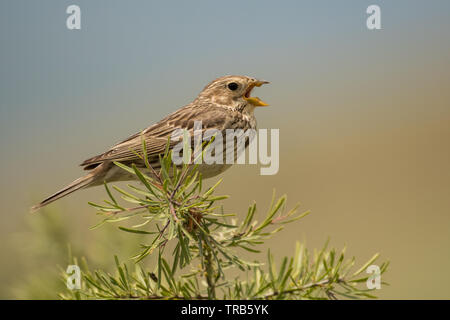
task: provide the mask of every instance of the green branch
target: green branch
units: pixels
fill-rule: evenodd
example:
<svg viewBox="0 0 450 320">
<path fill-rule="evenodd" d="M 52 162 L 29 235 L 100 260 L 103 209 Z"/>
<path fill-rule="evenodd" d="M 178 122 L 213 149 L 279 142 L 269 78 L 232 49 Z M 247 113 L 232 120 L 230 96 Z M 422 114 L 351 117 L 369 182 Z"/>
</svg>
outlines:
<svg viewBox="0 0 450 320">
<path fill-rule="evenodd" d="M 143 169 L 116 163 L 120 168 L 136 176 L 143 186 L 128 185 L 127 191 L 114 185 L 113 192 L 104 184 L 109 199 L 102 204 L 92 204 L 104 218 L 95 228 L 105 223 L 122 224 L 131 220 L 131 226 L 118 225 L 119 230 L 132 234 L 144 235 L 146 241 L 133 258 L 135 268 L 120 263 L 116 256 L 116 275 L 101 271 L 91 271 L 85 264 L 82 270 L 83 277 L 82 288 L 60 294 L 63 299 L 318 299 L 355 298 L 373 298 L 372 290 L 365 287 L 368 276 L 360 276 L 378 257 L 378 253 L 354 272 L 355 259 L 345 259 L 345 250 L 328 249 L 328 241 L 318 253 L 310 254 L 304 245 L 297 244 L 294 256 L 284 257 L 278 270 L 270 251 L 266 262 L 243 260 L 242 252 L 259 253 L 258 247 L 283 229 L 286 224 L 293 223 L 307 216 L 309 212 L 297 213 L 298 206 L 286 211 L 286 195 L 276 199 L 275 194 L 265 216 L 258 223 L 256 203 L 250 206 L 242 222 L 233 214 L 227 213 L 219 203 L 229 197 L 213 194 L 221 181 L 204 191 L 202 179 L 195 166 L 189 164 L 179 168 L 172 165 L 170 151 L 161 157 L 161 169 L 157 172 L 142 155 L 147 167 Z M 151 271 L 142 262 L 149 254 L 158 258 Z M 244 276 L 231 279 L 229 271 L 237 268 Z M 386 271 L 388 264 L 383 262 L 380 267 L 382 274 Z M 145 143 L 141 154 L 146 155 Z M 121 205 L 124 200 L 129 205 Z M 123 200 L 117 199 L 118 194 Z"/>
</svg>

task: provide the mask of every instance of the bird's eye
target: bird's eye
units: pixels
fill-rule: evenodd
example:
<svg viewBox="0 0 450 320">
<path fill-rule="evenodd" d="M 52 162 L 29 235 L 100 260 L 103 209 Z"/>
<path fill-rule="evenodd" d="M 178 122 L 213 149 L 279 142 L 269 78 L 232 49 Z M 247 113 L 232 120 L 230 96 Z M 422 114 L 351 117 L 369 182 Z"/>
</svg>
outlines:
<svg viewBox="0 0 450 320">
<path fill-rule="evenodd" d="M 233 91 L 237 90 L 238 86 L 238 84 L 234 82 L 232 82 L 228 84 L 228 88 Z"/>
</svg>

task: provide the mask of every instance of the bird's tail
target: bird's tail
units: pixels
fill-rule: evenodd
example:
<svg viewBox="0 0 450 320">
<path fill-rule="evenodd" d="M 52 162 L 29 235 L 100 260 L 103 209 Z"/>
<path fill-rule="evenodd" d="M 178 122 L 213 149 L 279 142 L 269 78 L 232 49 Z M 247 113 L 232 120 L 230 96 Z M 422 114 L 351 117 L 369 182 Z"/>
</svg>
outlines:
<svg viewBox="0 0 450 320">
<path fill-rule="evenodd" d="M 37 211 L 43 207 L 57 200 L 70 194 L 75 191 L 80 189 L 86 187 L 96 180 L 95 176 L 91 174 L 87 175 L 79 178 L 74 181 L 62 189 L 52 195 L 48 197 L 38 204 L 34 205 L 30 210 L 32 213 Z"/>
<path fill-rule="evenodd" d="M 52 195 L 48 197 L 38 204 L 32 207 L 30 211 L 35 212 L 41 208 L 55 201 L 72 193 L 73 192 L 86 187 L 98 185 L 103 183 L 105 177 L 112 165 L 110 162 L 106 162 L 99 165 L 94 169 L 84 176 L 77 179 L 59 191 Z"/>
</svg>

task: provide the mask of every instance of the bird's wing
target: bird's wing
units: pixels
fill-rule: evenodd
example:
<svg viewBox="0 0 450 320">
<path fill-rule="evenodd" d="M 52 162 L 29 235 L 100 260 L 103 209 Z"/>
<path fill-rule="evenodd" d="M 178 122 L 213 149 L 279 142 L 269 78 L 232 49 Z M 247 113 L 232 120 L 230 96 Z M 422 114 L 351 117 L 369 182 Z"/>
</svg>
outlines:
<svg viewBox="0 0 450 320">
<path fill-rule="evenodd" d="M 193 133 L 194 121 L 202 121 L 202 131 L 211 128 L 215 128 L 222 130 L 229 127 L 234 118 L 229 115 L 230 111 L 220 107 L 209 106 L 201 107 L 193 107 L 189 105 L 168 116 L 159 122 L 115 145 L 111 149 L 104 153 L 86 160 L 81 165 L 87 170 L 94 168 L 101 163 L 108 161 L 131 162 L 140 160 L 136 153 L 142 154 L 142 139 L 145 139 L 147 153 L 149 158 L 163 154 L 169 138 L 176 129 L 187 129 L 192 137 Z M 180 140 L 170 142 L 170 148 L 176 145 Z"/>
</svg>

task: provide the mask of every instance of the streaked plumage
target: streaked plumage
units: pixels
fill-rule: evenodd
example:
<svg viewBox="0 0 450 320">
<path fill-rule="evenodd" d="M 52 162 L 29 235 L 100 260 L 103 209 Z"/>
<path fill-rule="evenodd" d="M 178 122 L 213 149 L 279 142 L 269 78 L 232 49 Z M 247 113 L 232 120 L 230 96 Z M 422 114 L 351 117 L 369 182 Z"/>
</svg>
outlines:
<svg viewBox="0 0 450 320">
<path fill-rule="evenodd" d="M 157 123 L 131 136 L 125 140 L 115 145 L 104 153 L 86 160 L 80 166 L 89 171 L 85 176 L 76 180 L 61 190 L 47 198 L 31 209 L 35 211 L 46 205 L 79 189 L 99 185 L 105 181 L 109 182 L 123 180 L 130 180 L 135 178 L 113 164 L 114 160 L 130 166 L 132 162 L 138 167 L 145 167 L 143 162 L 133 151 L 142 151 L 142 139 L 145 139 L 149 161 L 155 169 L 159 168 L 159 155 L 164 152 L 168 139 L 176 129 L 187 129 L 193 135 L 194 121 L 202 121 L 202 130 L 216 129 L 224 133 L 226 129 L 256 129 L 256 120 L 253 112 L 255 107 L 267 105 L 258 98 L 250 96 L 251 90 L 256 86 L 260 86 L 266 82 L 243 76 L 226 76 L 217 79 L 208 84 L 193 102 L 172 113 Z M 205 178 L 214 176 L 222 172 L 230 166 L 226 164 L 209 166 L 204 164 L 199 169 Z M 179 142 L 171 141 L 171 148 Z"/>
</svg>

